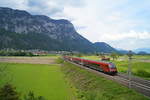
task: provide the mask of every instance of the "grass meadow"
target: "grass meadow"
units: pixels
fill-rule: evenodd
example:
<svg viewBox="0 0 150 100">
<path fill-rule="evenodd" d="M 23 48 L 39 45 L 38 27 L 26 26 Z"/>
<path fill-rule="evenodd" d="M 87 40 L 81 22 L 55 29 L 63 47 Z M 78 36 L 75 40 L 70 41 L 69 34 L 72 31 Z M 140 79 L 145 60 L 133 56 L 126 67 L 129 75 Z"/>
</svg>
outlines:
<svg viewBox="0 0 150 100">
<path fill-rule="evenodd" d="M 2 66 L 6 66 L 6 69 L 7 75 L 4 76 L 0 82 L 0 86 L 2 86 L 5 82 L 9 82 L 10 83 L 14 86 L 15 86 L 18 92 L 21 93 L 22 97 L 30 91 L 32 91 L 38 96 L 43 96 L 47 99 L 45 100 L 72 100 L 73 96 L 71 92 L 70 92 L 71 90 L 68 84 L 67 85 L 64 78 L 64 74 L 63 74 L 60 69 L 60 65 L 56 64 L 51 65 L 37 64 L 26 64 L 8 63 L 0 63 L 0 67 Z"/>
<path fill-rule="evenodd" d="M 133 58 L 131 65 L 132 69 L 132 74 L 133 74 L 140 77 L 150 80 L 150 62 L 148 62 L 150 60 L 150 56 L 146 55 L 144 56 L 137 55 L 133 56 L 134 60 Z M 113 61 L 112 59 L 111 62 L 115 63 L 119 72 L 127 73 L 129 63 L 128 62 L 128 57 L 126 56 L 120 56 L 118 59 Z M 95 60 L 100 61 L 100 57 L 98 56 L 83 56 L 82 58 Z M 146 61 L 147 61 L 147 62 L 143 62 Z"/>
</svg>

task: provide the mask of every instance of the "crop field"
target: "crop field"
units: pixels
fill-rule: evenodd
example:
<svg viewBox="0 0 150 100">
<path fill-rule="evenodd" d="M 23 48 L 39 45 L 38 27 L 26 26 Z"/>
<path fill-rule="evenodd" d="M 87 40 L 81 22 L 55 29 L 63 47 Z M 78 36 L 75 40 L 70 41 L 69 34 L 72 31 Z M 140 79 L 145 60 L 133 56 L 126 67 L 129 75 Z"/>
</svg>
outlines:
<svg viewBox="0 0 150 100">
<path fill-rule="evenodd" d="M 131 65 L 133 66 L 131 66 L 132 68 L 132 73 L 137 76 L 145 78 L 145 79 L 149 79 L 150 81 L 150 63 L 148 62 L 138 62 L 134 61 L 136 62 L 133 61 Z M 126 61 L 114 61 L 114 62 L 116 65 L 120 73 L 121 72 L 122 72 L 126 73 L 128 69 L 128 62 Z"/>
<path fill-rule="evenodd" d="M 150 58 L 150 55 L 134 55 L 133 58 L 135 60 L 139 60 L 143 61 L 144 60 L 148 60 L 149 62 Z M 96 56 L 92 55 L 94 56 L 84 56 L 81 58 L 91 59 L 96 60 L 100 60 L 101 59 L 100 56 Z M 128 60 L 128 58 L 125 54 L 124 56 L 118 56 L 120 57 L 116 60 L 120 60 L 118 61 L 123 60 Z M 111 56 L 107 56 L 105 57 L 109 57 Z"/>
<path fill-rule="evenodd" d="M 0 67 L 5 66 L 6 66 L 6 70 L 7 74 L 3 77 L 0 78 L 2 78 L 0 81 L 0 86 L 1 86 L 6 82 L 8 82 L 15 86 L 18 92 L 22 94 L 21 95 L 22 97 L 30 91 L 32 91 L 34 92 L 36 96 L 43 96 L 47 99 L 45 100 L 73 100 L 73 96 L 70 89 L 69 85 L 65 83 L 64 75 L 61 71 L 60 69 L 60 65 L 56 64 L 52 64 L 48 65 L 44 64 L 27 64 L 9 63 L 0 63 Z"/>
<path fill-rule="evenodd" d="M 135 55 L 134 57 L 133 55 L 133 59 L 131 65 L 132 69 L 132 73 L 137 76 L 150 80 L 150 56 L 139 56 Z M 122 72 L 127 73 L 128 67 L 128 63 L 129 65 L 128 61 L 128 57 L 126 56 L 122 56 L 120 57 L 116 60 L 112 61 L 114 60 L 110 60 L 115 63 L 119 72 Z M 96 60 L 98 60 L 99 62 L 100 58 L 101 57 L 95 56 L 83 56 L 82 58 Z"/>
<path fill-rule="evenodd" d="M 55 64 L 55 60 L 59 57 L 57 56 L 49 56 L 51 57 L 45 56 L 40 56 L 36 57 L 0 57 L 0 62 L 4 62 L 17 63 L 24 63 L 39 64 Z"/>
</svg>

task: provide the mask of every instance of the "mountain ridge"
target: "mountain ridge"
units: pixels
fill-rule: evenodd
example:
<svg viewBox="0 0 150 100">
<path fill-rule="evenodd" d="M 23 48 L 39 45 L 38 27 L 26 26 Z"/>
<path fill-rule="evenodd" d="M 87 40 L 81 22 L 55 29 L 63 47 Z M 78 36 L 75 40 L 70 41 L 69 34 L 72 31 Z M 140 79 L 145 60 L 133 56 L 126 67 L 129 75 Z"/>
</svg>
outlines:
<svg viewBox="0 0 150 100">
<path fill-rule="evenodd" d="M 1 27 L 0 34 L 2 38 L 0 38 L 0 44 L 2 45 L 0 48 L 3 49 L 4 47 L 7 48 L 11 47 L 17 49 L 21 49 L 21 47 L 24 49 L 36 49 L 41 48 L 39 49 L 54 50 L 63 50 L 70 51 L 89 52 L 105 52 L 105 50 L 102 50 L 99 48 L 105 48 L 108 46 L 104 44 L 103 43 L 103 47 L 101 44 L 101 47 L 97 46 L 82 36 L 78 33 L 76 31 L 73 25 L 70 21 L 64 19 L 56 20 L 55 20 L 44 15 L 32 15 L 26 11 L 22 10 L 16 10 L 9 8 L 0 7 L 0 29 Z M 116 53 L 116 50 L 110 46 L 108 47 L 113 49 L 109 50 L 106 50 L 107 52 L 111 52 L 114 50 Z M 20 41 L 20 47 L 17 46 L 17 41 Z M 3 41 L 3 38 L 5 38 L 5 41 Z M 15 43 L 12 45 L 10 44 Z"/>
<path fill-rule="evenodd" d="M 132 51 L 136 52 L 134 53 L 145 52 L 150 54 L 150 48 L 139 48 Z"/>
<path fill-rule="evenodd" d="M 106 43 L 104 42 L 96 42 L 92 45 L 94 45 L 97 52 L 100 51 L 106 53 L 114 52 L 118 52 L 118 51 Z M 102 49 L 102 47 L 103 47 L 103 48 Z"/>
</svg>

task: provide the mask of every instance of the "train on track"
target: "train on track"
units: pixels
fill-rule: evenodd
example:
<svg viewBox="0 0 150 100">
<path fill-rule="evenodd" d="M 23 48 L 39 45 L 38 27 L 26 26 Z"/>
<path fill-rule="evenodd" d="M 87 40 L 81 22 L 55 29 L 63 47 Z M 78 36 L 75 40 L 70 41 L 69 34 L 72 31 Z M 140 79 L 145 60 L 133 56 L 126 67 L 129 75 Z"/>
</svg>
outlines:
<svg viewBox="0 0 150 100">
<path fill-rule="evenodd" d="M 63 58 L 66 60 L 76 63 L 82 65 L 86 67 L 88 67 L 95 70 L 103 72 L 110 75 L 116 75 L 117 73 L 117 69 L 115 65 L 116 64 L 114 64 L 111 62 L 97 61 L 90 60 L 86 59 L 78 58 L 78 57 L 64 56 Z"/>
</svg>

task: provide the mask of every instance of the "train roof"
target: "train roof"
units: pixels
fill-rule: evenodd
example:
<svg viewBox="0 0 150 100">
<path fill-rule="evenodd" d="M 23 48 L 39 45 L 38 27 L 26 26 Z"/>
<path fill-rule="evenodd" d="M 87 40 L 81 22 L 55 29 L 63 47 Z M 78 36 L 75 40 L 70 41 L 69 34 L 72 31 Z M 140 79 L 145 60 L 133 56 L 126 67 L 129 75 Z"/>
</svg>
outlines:
<svg viewBox="0 0 150 100">
<path fill-rule="evenodd" d="M 99 63 L 112 64 L 112 62 L 101 61 L 95 60 L 97 61 L 93 60 L 84 58 L 76 57 L 71 57 L 74 58 L 82 59 L 95 62 Z M 70 57 L 70 56 L 69 55 L 69 57 Z"/>
</svg>

